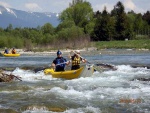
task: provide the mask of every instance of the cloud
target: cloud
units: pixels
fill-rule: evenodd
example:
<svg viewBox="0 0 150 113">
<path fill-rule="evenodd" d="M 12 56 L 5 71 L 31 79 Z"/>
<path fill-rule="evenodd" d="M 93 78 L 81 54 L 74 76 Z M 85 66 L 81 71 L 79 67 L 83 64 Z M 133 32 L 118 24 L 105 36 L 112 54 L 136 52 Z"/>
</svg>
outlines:
<svg viewBox="0 0 150 113">
<path fill-rule="evenodd" d="M 132 10 L 136 9 L 136 7 L 132 0 L 125 0 L 124 3 L 125 8 Z"/>
<path fill-rule="evenodd" d="M 136 8 L 135 11 L 135 12 L 140 13 L 145 13 L 146 11 L 144 9 L 140 8 Z"/>
<path fill-rule="evenodd" d="M 11 7 L 8 3 L 2 2 L 0 0 L 0 5 L 6 7 Z"/>
<path fill-rule="evenodd" d="M 124 5 L 127 11 L 133 10 L 134 11 L 137 13 L 144 13 L 145 11 L 143 8 L 139 7 L 134 4 L 133 0 L 125 0 L 124 3 Z M 140 7 L 140 2 L 139 5 Z"/>
<path fill-rule="evenodd" d="M 65 9 L 69 7 L 69 4 L 71 0 L 56 0 L 53 2 L 51 2 L 50 0 L 48 1 L 46 7 L 47 5 L 47 9 L 51 10 L 53 12 L 61 12 Z"/>
<path fill-rule="evenodd" d="M 38 4 L 34 3 L 26 3 L 25 6 L 28 10 L 33 11 L 41 11 L 43 9 L 41 8 L 40 8 Z"/>
</svg>

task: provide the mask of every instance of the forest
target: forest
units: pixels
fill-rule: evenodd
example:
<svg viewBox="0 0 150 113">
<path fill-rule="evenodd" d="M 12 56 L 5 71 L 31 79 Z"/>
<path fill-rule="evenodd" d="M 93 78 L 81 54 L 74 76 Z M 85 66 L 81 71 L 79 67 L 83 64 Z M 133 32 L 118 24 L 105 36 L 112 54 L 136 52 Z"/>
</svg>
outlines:
<svg viewBox="0 0 150 113">
<path fill-rule="evenodd" d="M 62 12 L 59 17 L 61 21 L 59 25 L 57 27 L 53 27 L 50 23 L 46 23 L 46 24 L 42 26 L 38 26 L 35 28 L 13 28 L 12 24 L 8 24 L 10 25 L 8 27 L 4 29 L 0 27 L 0 48 L 8 47 L 9 48 L 15 47 L 16 48 L 23 48 L 27 50 L 32 50 L 36 48 L 52 49 L 63 48 L 80 48 L 84 47 L 89 46 L 90 42 L 105 41 L 118 41 L 118 42 L 122 40 L 145 40 L 150 39 L 150 11 L 145 12 L 144 14 L 138 13 L 139 14 L 136 13 L 132 10 L 128 12 L 125 12 L 125 8 L 122 2 L 118 1 L 114 7 L 110 12 L 107 11 L 107 7 L 104 7 L 103 11 L 102 12 L 98 11 L 94 12 L 89 2 L 82 0 L 72 0 L 72 3 L 69 4 L 68 8 L 62 11 Z"/>
</svg>

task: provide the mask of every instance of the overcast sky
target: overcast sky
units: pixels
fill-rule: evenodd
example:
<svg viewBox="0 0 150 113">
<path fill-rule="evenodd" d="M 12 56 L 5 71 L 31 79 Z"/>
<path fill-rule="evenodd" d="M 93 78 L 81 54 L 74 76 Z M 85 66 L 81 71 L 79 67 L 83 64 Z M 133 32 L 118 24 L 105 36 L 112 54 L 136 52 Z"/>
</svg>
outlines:
<svg viewBox="0 0 150 113">
<path fill-rule="evenodd" d="M 0 0 L 0 5 L 7 7 L 16 9 L 25 11 L 40 12 L 51 12 L 60 13 L 70 5 L 68 4 L 72 2 L 72 0 Z M 127 11 L 133 10 L 137 13 L 144 13 L 149 10 L 150 12 L 150 0 L 85 0 L 89 2 L 90 2 L 92 7 L 94 11 L 102 11 L 104 8 L 105 5 L 107 7 L 107 11 L 111 11 L 115 5 L 116 5 L 118 1 L 120 1 L 124 4 L 126 12 Z"/>
</svg>

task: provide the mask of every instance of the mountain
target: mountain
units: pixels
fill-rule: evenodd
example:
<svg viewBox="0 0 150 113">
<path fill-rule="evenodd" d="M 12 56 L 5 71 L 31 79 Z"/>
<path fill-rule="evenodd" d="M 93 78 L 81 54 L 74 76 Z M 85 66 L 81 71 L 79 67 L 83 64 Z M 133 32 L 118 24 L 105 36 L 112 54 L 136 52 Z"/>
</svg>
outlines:
<svg viewBox="0 0 150 113">
<path fill-rule="evenodd" d="M 13 24 L 12 25 L 14 28 L 19 27 L 23 27 L 36 28 L 38 26 L 42 26 L 47 23 L 49 23 L 55 27 L 61 22 L 59 20 L 58 17 L 59 14 L 58 13 L 54 13 L 48 12 L 44 13 L 38 12 L 28 12 L 14 9 L 10 8 L 5 8 L 7 7 L 0 6 L 0 26 L 1 28 L 5 28 L 9 26 L 9 24 Z"/>
</svg>

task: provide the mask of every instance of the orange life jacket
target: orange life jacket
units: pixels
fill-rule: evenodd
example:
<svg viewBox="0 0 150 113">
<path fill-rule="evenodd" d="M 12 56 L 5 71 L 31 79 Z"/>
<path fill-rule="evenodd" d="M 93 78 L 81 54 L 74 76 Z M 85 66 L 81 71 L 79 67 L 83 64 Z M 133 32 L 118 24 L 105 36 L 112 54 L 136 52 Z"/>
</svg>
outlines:
<svg viewBox="0 0 150 113">
<path fill-rule="evenodd" d="M 12 54 L 16 54 L 16 50 L 13 49 L 12 52 Z"/>
</svg>

